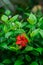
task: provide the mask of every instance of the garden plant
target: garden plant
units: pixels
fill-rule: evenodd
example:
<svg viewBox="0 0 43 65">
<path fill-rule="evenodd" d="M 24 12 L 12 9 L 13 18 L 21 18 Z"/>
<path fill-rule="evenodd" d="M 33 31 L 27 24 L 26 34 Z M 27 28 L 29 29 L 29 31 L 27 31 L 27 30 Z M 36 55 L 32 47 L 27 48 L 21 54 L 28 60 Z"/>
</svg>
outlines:
<svg viewBox="0 0 43 65">
<path fill-rule="evenodd" d="M 12 16 L 12 13 L 8 10 L 6 10 L 0 17 L 0 65 L 43 65 L 43 18 L 42 14 L 37 14 L 39 13 L 35 14 L 31 12 L 32 13 L 23 12 L 23 15 L 21 15 L 17 13 L 18 14 L 13 14 Z"/>
</svg>

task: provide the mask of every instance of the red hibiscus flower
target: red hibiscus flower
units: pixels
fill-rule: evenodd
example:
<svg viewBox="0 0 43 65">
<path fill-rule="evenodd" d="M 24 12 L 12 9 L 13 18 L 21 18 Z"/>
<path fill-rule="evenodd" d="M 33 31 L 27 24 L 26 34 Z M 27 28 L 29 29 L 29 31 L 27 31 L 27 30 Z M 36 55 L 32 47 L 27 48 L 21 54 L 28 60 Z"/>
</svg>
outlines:
<svg viewBox="0 0 43 65">
<path fill-rule="evenodd" d="M 25 47 L 26 46 L 28 42 L 27 38 L 23 35 L 18 35 L 17 38 L 16 44 L 20 45 L 21 47 Z"/>
</svg>

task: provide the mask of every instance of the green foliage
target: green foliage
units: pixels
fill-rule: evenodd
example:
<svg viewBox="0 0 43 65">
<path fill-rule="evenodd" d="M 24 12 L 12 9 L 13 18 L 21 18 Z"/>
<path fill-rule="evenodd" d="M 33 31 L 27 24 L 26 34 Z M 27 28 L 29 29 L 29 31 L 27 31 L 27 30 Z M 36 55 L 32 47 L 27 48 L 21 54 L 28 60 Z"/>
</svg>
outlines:
<svg viewBox="0 0 43 65">
<path fill-rule="evenodd" d="M 9 32 L 5 34 L 5 38 L 9 38 L 12 34 L 12 32 Z"/>
<path fill-rule="evenodd" d="M 40 30 L 39 32 L 42 38 L 43 38 L 43 30 Z"/>
<path fill-rule="evenodd" d="M 17 21 L 18 17 L 18 15 L 13 16 L 10 20 L 8 21 L 13 22 Z"/>
<path fill-rule="evenodd" d="M 37 22 L 37 19 L 34 14 L 31 13 L 29 16 L 29 18 L 27 20 L 29 23 L 33 25 L 34 24 Z"/>
<path fill-rule="evenodd" d="M 5 22 L 7 22 L 8 18 L 6 15 L 2 15 L 1 20 Z"/>
<path fill-rule="evenodd" d="M 23 63 L 24 62 L 20 59 L 19 59 L 15 61 L 14 65 L 22 65 Z"/>
<path fill-rule="evenodd" d="M 32 37 L 36 37 L 34 36 L 38 35 L 40 29 L 34 29 L 36 30 L 32 31 L 32 33 L 30 33 L 31 38 Z"/>
<path fill-rule="evenodd" d="M 43 48 L 37 48 L 36 51 L 37 51 L 41 54 L 43 50 Z"/>
<path fill-rule="evenodd" d="M 8 59 L 6 59 L 1 63 L 6 64 L 10 64 L 12 62 Z"/>
<path fill-rule="evenodd" d="M 43 28 L 43 18 L 42 16 L 39 20 L 38 25 L 42 30 Z"/>
<path fill-rule="evenodd" d="M 0 65 L 5 65 L 1 63 L 0 63 Z"/>
<path fill-rule="evenodd" d="M 38 63 L 34 61 L 35 62 L 33 62 L 29 65 L 38 65 Z"/>
<path fill-rule="evenodd" d="M 5 13 L 8 17 L 11 13 L 9 10 L 6 10 Z"/>
<path fill-rule="evenodd" d="M 40 16 L 40 18 L 36 16 L 36 15 L 31 13 L 27 13 L 27 12 L 20 16 L 22 16 L 22 19 L 19 19 L 19 14 L 14 15 L 11 15 L 11 13 L 9 10 L 5 11 L 5 14 L 2 15 L 0 21 L 1 21 L 0 24 L 0 56 L 1 60 L 0 61 L 0 65 L 40 65 L 38 64 L 43 65 L 43 17 L 41 18 Z M 23 35 L 27 38 L 28 42 L 27 44 L 26 42 L 26 46 L 22 48 L 21 46 L 16 44 L 17 40 L 17 36 L 19 35 Z M 12 16 L 9 18 L 10 15 Z"/>
<path fill-rule="evenodd" d="M 27 46 L 25 49 L 25 51 L 32 51 L 34 48 L 30 46 Z"/>
<path fill-rule="evenodd" d="M 31 61 L 31 57 L 29 55 L 25 55 L 25 59 L 29 62 Z"/>
</svg>

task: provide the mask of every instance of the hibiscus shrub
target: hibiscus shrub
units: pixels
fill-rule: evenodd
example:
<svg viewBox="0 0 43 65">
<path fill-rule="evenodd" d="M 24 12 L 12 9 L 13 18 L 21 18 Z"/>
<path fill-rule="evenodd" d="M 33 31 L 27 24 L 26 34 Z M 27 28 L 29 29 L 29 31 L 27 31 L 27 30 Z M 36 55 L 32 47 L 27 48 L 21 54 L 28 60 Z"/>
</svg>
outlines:
<svg viewBox="0 0 43 65">
<path fill-rule="evenodd" d="M 38 14 L 37 15 L 32 13 L 25 13 L 22 15 L 17 14 L 13 16 L 9 10 L 8 10 L 1 16 L 0 21 L 0 65 L 43 65 L 43 16 L 42 16 Z"/>
</svg>

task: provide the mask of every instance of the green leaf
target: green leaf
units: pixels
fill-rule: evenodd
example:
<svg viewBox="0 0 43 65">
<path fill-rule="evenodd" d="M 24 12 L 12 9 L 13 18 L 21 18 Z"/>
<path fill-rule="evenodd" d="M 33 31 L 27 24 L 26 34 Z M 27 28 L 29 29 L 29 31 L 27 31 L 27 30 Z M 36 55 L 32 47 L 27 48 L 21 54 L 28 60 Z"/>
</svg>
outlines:
<svg viewBox="0 0 43 65">
<path fill-rule="evenodd" d="M 19 15 L 16 15 L 12 17 L 12 19 L 11 17 L 9 21 L 12 22 L 16 21 L 17 20 Z"/>
<path fill-rule="evenodd" d="M 43 65 L 43 59 L 40 59 L 39 63 L 41 64 L 39 65 Z"/>
<path fill-rule="evenodd" d="M 0 65 L 5 65 L 1 63 L 0 63 Z"/>
<path fill-rule="evenodd" d="M 36 51 L 38 51 L 41 55 L 42 51 L 42 48 L 37 48 Z"/>
<path fill-rule="evenodd" d="M 22 65 L 23 63 L 24 62 L 20 59 L 19 59 L 15 61 L 14 65 Z"/>
<path fill-rule="evenodd" d="M 26 16 L 29 16 L 29 13 L 25 13 Z"/>
<path fill-rule="evenodd" d="M 38 63 L 34 61 L 35 62 L 33 62 L 29 65 L 38 65 Z"/>
<path fill-rule="evenodd" d="M 8 32 L 5 34 L 5 38 L 7 38 L 11 36 L 13 32 Z"/>
<path fill-rule="evenodd" d="M 40 30 L 39 32 L 42 38 L 43 38 L 43 30 Z"/>
<path fill-rule="evenodd" d="M 23 22 L 22 25 L 22 27 L 26 27 L 27 23 L 28 22 Z"/>
<path fill-rule="evenodd" d="M 15 30 L 14 34 L 15 32 L 15 35 L 24 33 L 26 32 L 22 29 L 18 29 L 16 30 Z"/>
<path fill-rule="evenodd" d="M 5 61 L 4 59 L 2 63 L 6 64 L 10 64 L 11 62 L 9 59 L 5 59 Z"/>
<path fill-rule="evenodd" d="M 19 47 L 18 46 L 14 47 L 15 46 L 9 46 L 9 50 L 14 51 L 18 51 L 19 49 Z"/>
<path fill-rule="evenodd" d="M 5 13 L 8 17 L 11 13 L 10 10 L 6 10 Z"/>
<path fill-rule="evenodd" d="M 2 15 L 1 20 L 5 22 L 7 22 L 8 18 L 6 15 Z"/>
<path fill-rule="evenodd" d="M 16 27 L 21 28 L 22 26 L 21 22 L 17 21 L 15 23 Z"/>
<path fill-rule="evenodd" d="M 30 51 L 34 50 L 34 48 L 30 46 L 27 46 L 25 49 L 25 51 Z"/>
<path fill-rule="evenodd" d="M 39 54 L 36 50 L 35 52 L 35 48 L 31 53 L 35 56 L 39 56 Z"/>
<path fill-rule="evenodd" d="M 39 29 L 36 29 L 30 33 L 30 36 L 33 37 L 37 35 L 38 35 L 39 31 Z"/>
<path fill-rule="evenodd" d="M 39 20 L 40 25 L 42 22 L 43 24 L 43 18 L 42 16 Z"/>
<path fill-rule="evenodd" d="M 43 18 L 42 16 L 39 20 L 38 25 L 42 30 L 43 28 Z"/>
<path fill-rule="evenodd" d="M 37 19 L 34 14 L 31 13 L 27 19 L 28 22 L 33 25 L 34 24 L 36 24 L 37 20 Z"/>
<path fill-rule="evenodd" d="M 25 55 L 25 59 L 29 62 L 31 61 L 31 59 L 29 55 Z"/>
<path fill-rule="evenodd" d="M 1 45 L 0 43 L 0 47 L 7 49 L 8 48 L 6 43 L 2 43 Z"/>
<path fill-rule="evenodd" d="M 5 25 L 3 28 L 4 33 L 7 33 L 9 30 L 9 28 Z"/>
</svg>

